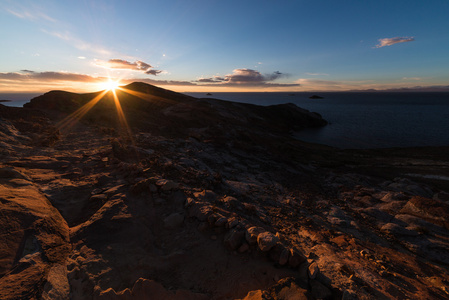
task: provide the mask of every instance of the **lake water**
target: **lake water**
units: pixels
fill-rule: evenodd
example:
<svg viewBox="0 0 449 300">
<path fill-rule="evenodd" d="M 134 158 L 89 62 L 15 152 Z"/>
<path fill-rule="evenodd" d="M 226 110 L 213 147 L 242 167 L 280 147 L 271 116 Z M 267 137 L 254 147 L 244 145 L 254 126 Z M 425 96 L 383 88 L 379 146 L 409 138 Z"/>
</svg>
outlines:
<svg viewBox="0 0 449 300">
<path fill-rule="evenodd" d="M 434 146 L 449 146 L 449 93 L 385 93 L 381 92 L 371 93 L 340 92 L 336 93 L 316 93 L 324 99 L 308 99 L 313 93 L 214 93 L 210 97 L 203 93 L 185 93 L 192 96 L 202 98 L 211 97 L 224 100 L 263 105 L 269 105 L 287 103 L 293 103 L 303 108 L 319 113 L 330 123 L 326 127 L 314 129 L 307 129 L 295 134 L 296 138 L 309 142 L 325 144 L 341 148 L 376 148 L 399 147 Z M 0 99 L 10 99 L 15 101 L 2 103 L 11 106 L 21 106 L 39 94 L 0 94 Z"/>
<path fill-rule="evenodd" d="M 22 107 L 23 105 L 24 104 L 28 102 L 33 98 L 43 94 L 44 93 L 0 93 L 0 100 L 12 100 L 9 102 L 0 102 L 0 104 L 17 107 Z"/>
<path fill-rule="evenodd" d="M 210 96 L 198 93 L 189 93 L 189 95 L 200 97 L 211 97 L 225 100 L 264 105 L 287 103 L 293 103 L 303 108 L 319 113 L 330 123 L 326 127 L 315 129 L 307 129 L 295 134 L 297 138 L 305 141 L 329 145 L 341 148 L 376 148 L 430 146 L 449 146 L 449 93 L 389 93 L 385 92 L 367 93 L 344 92 L 334 93 L 315 93 L 325 98 L 321 99 L 308 99 L 313 93 L 215 93 Z"/>
</svg>

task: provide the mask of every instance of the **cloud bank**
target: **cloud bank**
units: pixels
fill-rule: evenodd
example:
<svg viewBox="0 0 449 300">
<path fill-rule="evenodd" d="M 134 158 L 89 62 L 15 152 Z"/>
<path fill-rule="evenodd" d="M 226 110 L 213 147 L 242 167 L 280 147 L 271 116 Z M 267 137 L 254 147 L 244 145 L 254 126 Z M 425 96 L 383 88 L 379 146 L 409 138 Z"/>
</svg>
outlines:
<svg viewBox="0 0 449 300">
<path fill-rule="evenodd" d="M 274 72 L 270 74 L 262 74 L 258 71 L 250 69 L 243 68 L 241 69 L 235 69 L 232 74 L 225 75 L 224 77 L 215 76 L 210 78 L 201 78 L 196 81 L 200 85 L 223 86 L 236 86 L 249 87 L 266 86 L 275 87 L 296 86 L 300 85 L 296 83 L 292 84 L 270 83 L 270 82 L 282 77 L 286 77 L 286 75 L 278 71 Z"/>
<path fill-rule="evenodd" d="M 95 84 L 101 83 L 109 79 L 105 76 L 94 76 L 86 74 L 50 71 L 38 72 L 28 69 L 24 69 L 18 72 L 0 72 L 0 90 L 15 90 L 26 89 L 29 91 L 34 91 L 52 89 L 64 89 L 78 91 L 89 89 L 89 90 L 96 89 Z M 224 76 L 215 76 L 208 78 L 203 78 L 196 80 L 158 80 L 147 78 L 129 78 L 120 80 L 122 84 L 127 84 L 136 81 L 143 82 L 159 86 L 200 87 L 206 88 L 217 87 L 267 88 L 298 87 L 300 83 L 274 83 L 271 81 L 288 76 L 278 71 L 267 74 L 261 74 L 260 72 L 250 69 L 235 69 L 232 73 Z M 161 71 L 152 69 L 152 66 L 147 63 L 140 61 L 131 62 L 119 59 L 112 59 L 108 61 L 97 61 L 97 64 L 112 69 L 127 69 L 144 72 L 146 74 L 157 74 Z"/>
<path fill-rule="evenodd" d="M 379 44 L 375 46 L 377 47 L 375 48 L 382 48 L 380 47 L 390 46 L 399 43 L 415 41 L 414 37 L 395 37 L 393 38 L 387 38 L 379 39 Z"/>
<path fill-rule="evenodd" d="M 110 59 L 110 60 L 106 62 L 104 61 L 100 61 L 100 60 L 96 62 L 97 65 L 113 69 L 126 69 L 138 71 L 142 71 L 146 74 L 151 75 L 157 75 L 163 71 L 159 70 L 155 70 L 150 64 L 138 60 L 134 62 L 130 62 L 125 60 L 119 59 Z"/>
<path fill-rule="evenodd" d="M 383 90 L 390 91 L 449 91 L 449 86 L 445 85 L 428 85 L 416 86 L 416 81 L 422 78 L 404 78 L 400 79 L 396 82 L 380 83 L 370 80 L 363 81 L 333 80 L 324 80 L 313 78 L 301 78 L 290 84 L 274 83 L 268 81 L 284 76 L 281 72 L 274 72 L 267 75 L 263 75 L 259 72 L 248 69 L 236 69 L 233 73 L 222 77 L 216 76 L 209 78 L 204 78 L 194 81 L 172 80 L 158 80 L 147 78 L 136 78 L 120 79 L 121 84 L 126 84 L 137 81 L 159 86 L 169 86 L 169 88 L 183 87 L 186 90 L 196 91 L 200 88 L 209 90 L 214 88 L 229 87 L 245 87 L 258 89 L 261 88 L 285 88 L 290 91 L 289 87 L 297 87 L 301 86 L 301 90 L 306 91 L 346 91 L 350 90 L 365 91 L 379 91 Z M 77 92 L 89 92 L 100 90 L 98 83 L 103 83 L 110 78 L 103 76 L 95 76 L 77 73 L 48 71 L 44 72 L 37 72 L 25 69 L 18 72 L 0 72 L 0 92 L 45 92 L 51 90 L 60 89 Z"/>
<path fill-rule="evenodd" d="M 93 76 L 84 74 L 65 72 L 54 72 L 50 71 L 42 72 L 37 72 L 30 70 L 22 70 L 19 72 L 0 72 L 0 90 L 17 91 L 31 91 L 60 89 L 73 90 L 77 92 L 84 90 L 94 90 L 98 87 L 94 84 L 102 83 L 109 80 L 109 77 L 99 76 Z M 197 84 L 190 81 L 162 80 L 154 80 L 147 78 L 135 78 L 131 79 L 120 79 L 121 84 L 126 84 L 137 81 L 160 86 L 197 86 Z"/>
</svg>

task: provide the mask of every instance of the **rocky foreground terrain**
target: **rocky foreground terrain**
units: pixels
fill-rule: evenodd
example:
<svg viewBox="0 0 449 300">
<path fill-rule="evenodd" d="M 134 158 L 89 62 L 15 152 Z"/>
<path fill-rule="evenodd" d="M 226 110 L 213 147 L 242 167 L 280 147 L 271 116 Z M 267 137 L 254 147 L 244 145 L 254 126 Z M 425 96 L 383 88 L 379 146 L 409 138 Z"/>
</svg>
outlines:
<svg viewBox="0 0 449 300">
<path fill-rule="evenodd" d="M 34 99 L 24 108 L 0 106 L 0 299 L 308 299 L 449 299 L 449 148 L 384 149 L 378 150 L 341 150 L 319 145 L 307 144 L 289 137 L 292 131 L 311 126 L 322 126 L 327 124 L 321 117 L 290 104 L 265 107 L 209 99 L 202 100 L 139 83 L 134 83 L 117 92 L 118 103 L 113 93 L 75 94 L 55 90 Z"/>
</svg>

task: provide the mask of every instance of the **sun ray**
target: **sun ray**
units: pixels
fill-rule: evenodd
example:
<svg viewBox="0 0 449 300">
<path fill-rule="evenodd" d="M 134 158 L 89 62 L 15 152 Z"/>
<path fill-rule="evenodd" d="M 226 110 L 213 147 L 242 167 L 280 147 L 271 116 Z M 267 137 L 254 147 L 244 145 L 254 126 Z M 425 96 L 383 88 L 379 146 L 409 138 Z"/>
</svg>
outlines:
<svg viewBox="0 0 449 300">
<path fill-rule="evenodd" d="M 62 131 L 72 127 L 77 122 L 91 109 L 106 95 L 108 91 L 104 90 L 99 94 L 87 103 L 77 110 L 56 124 L 57 128 Z"/>
<path fill-rule="evenodd" d="M 126 117 L 124 113 L 121 105 L 119 99 L 115 90 L 112 91 L 114 102 L 116 107 L 117 113 L 121 127 L 125 130 L 127 136 L 131 138 L 132 138 L 132 133 L 127 121 Z"/>
<path fill-rule="evenodd" d="M 131 90 L 118 86 L 117 82 L 115 82 L 106 89 L 101 92 L 88 102 L 78 109 L 56 124 L 57 128 L 62 131 L 68 130 L 74 126 L 79 121 L 101 100 L 109 93 L 112 97 L 115 106 L 118 119 L 119 133 L 121 137 L 135 147 L 135 143 L 132 131 L 130 127 L 119 98 L 118 91 L 140 98 L 148 102 L 152 102 L 156 104 L 161 103 L 171 103 L 176 102 L 159 96 L 149 94 Z M 138 153 L 135 153 L 137 158 Z"/>
</svg>

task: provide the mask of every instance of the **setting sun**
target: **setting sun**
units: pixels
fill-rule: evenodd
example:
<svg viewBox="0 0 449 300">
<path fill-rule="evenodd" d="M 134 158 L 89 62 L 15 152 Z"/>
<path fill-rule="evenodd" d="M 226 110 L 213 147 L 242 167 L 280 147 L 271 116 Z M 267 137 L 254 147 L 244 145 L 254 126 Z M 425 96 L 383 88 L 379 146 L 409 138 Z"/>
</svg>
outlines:
<svg viewBox="0 0 449 300">
<path fill-rule="evenodd" d="M 99 84 L 101 88 L 101 90 L 114 91 L 120 86 L 120 82 L 118 81 L 114 81 L 110 79 L 110 80 L 103 82 Z"/>
</svg>

